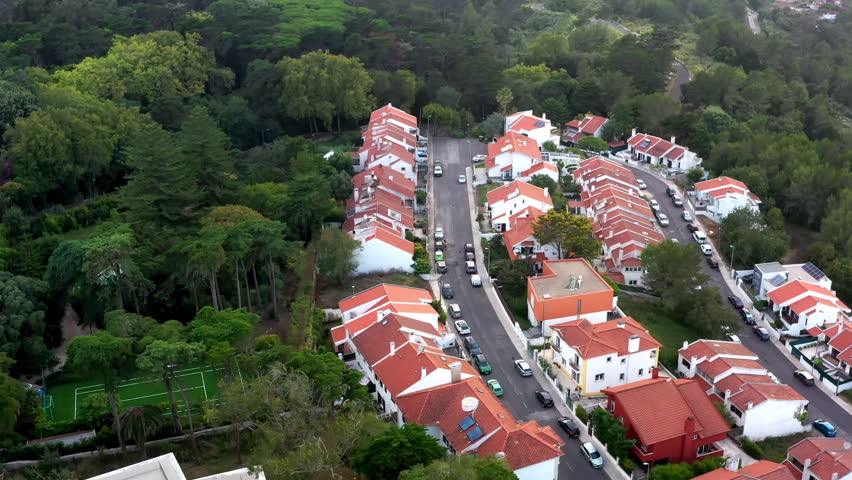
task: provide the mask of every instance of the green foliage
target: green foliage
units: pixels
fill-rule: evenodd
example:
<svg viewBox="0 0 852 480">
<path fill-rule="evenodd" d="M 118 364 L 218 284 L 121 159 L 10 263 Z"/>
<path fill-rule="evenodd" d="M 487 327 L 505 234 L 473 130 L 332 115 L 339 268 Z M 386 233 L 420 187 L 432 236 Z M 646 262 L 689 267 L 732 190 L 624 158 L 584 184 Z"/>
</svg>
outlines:
<svg viewBox="0 0 852 480">
<path fill-rule="evenodd" d="M 0 352 L 0 439 L 4 439 L 12 434 L 19 416 L 22 412 L 27 395 L 24 385 L 11 377 L 8 373 L 14 361 L 8 356 L 6 352 Z"/>
<path fill-rule="evenodd" d="M 505 124 L 504 116 L 499 113 L 495 112 L 487 117 L 483 122 L 481 127 L 483 131 L 484 136 L 488 139 L 503 136 Z"/>
<path fill-rule="evenodd" d="M 80 400 L 77 411 L 77 418 L 84 423 L 90 428 L 94 429 L 98 429 L 102 426 L 109 423 L 110 413 L 108 403 L 108 395 L 103 392 L 97 392 L 83 396 Z"/>
<path fill-rule="evenodd" d="M 726 408 L 724 404 L 720 403 L 715 403 L 714 405 L 721 415 L 723 416 L 729 427 L 734 428 L 736 425 L 736 419 L 730 411 Z"/>
<path fill-rule="evenodd" d="M 43 282 L 33 278 L 13 275 L 7 272 L 0 272 L 0 353 L 4 353 L 17 362 L 14 373 L 35 373 L 51 367 L 55 362 L 53 354 L 47 347 L 43 337 L 45 333 L 45 320 L 47 285 Z M 12 364 L 3 362 L 0 366 L 4 370 L 8 369 Z"/>
<path fill-rule="evenodd" d="M 689 480 L 722 467 L 724 464 L 725 459 L 721 457 L 708 457 L 692 464 L 683 463 L 659 465 L 653 467 L 648 478 L 651 480 Z"/>
<path fill-rule="evenodd" d="M 373 80 L 372 92 L 376 98 L 379 105 L 391 104 L 405 111 L 410 111 L 414 103 L 417 90 L 417 77 L 413 72 L 406 70 L 397 70 L 394 72 L 388 72 L 380 70 L 371 72 L 371 76 Z"/>
<path fill-rule="evenodd" d="M 759 446 L 754 442 L 746 437 L 741 440 L 743 450 L 746 454 L 758 460 L 763 458 L 763 453 Z"/>
<path fill-rule="evenodd" d="M 660 244 L 647 247 L 642 253 L 642 266 L 647 272 L 644 278 L 644 282 L 649 288 L 662 296 L 663 302 L 670 306 L 677 304 L 695 288 L 705 283 L 708 277 L 700 271 L 703 260 L 698 248 L 691 244 L 679 244 L 667 239 Z"/>
<path fill-rule="evenodd" d="M 201 309 L 187 327 L 189 340 L 210 347 L 221 342 L 225 342 L 230 345 L 238 345 L 248 340 L 254 331 L 254 326 L 259 320 L 258 315 L 248 312 L 243 309 L 236 310 L 232 309 L 217 311 L 208 306 Z"/>
<path fill-rule="evenodd" d="M 436 460 L 443 458 L 446 454 L 446 449 L 438 444 L 436 439 L 427 434 L 424 427 L 407 422 L 402 428 L 393 427 L 385 433 L 373 437 L 365 448 L 355 453 L 351 460 L 353 468 L 371 480 L 390 480 L 397 479 L 402 471 L 409 469 L 417 465 L 427 465 Z"/>
<path fill-rule="evenodd" d="M 0 80 L 0 142 L 2 142 L 3 135 L 7 129 L 14 125 L 17 119 L 26 117 L 38 108 L 35 97 L 29 90 L 18 85 L 4 80 Z"/>
<path fill-rule="evenodd" d="M 138 315 L 121 310 L 114 310 L 106 313 L 104 318 L 105 330 L 112 335 L 116 337 L 132 339 L 136 345 L 143 338 L 151 333 L 158 325 L 155 319 Z"/>
<path fill-rule="evenodd" d="M 724 243 L 720 248 L 720 253 L 730 261 L 730 254 L 734 255 L 735 268 L 752 268 L 753 265 L 777 260 L 786 253 L 788 245 L 788 238 L 783 229 L 770 228 L 766 223 L 762 214 L 747 208 L 741 208 L 732 212 L 722 219 L 720 228 L 723 233 L 722 239 Z M 783 218 L 781 224 L 783 228 Z M 733 246 L 733 251 L 729 246 Z"/>
<path fill-rule="evenodd" d="M 549 211 L 538 219 L 533 225 L 533 235 L 542 244 L 551 244 L 557 249 L 559 258 L 582 258 L 591 259 L 599 256 L 599 245 L 597 240 L 593 237 L 591 224 L 589 218 L 582 216 L 577 216 L 565 211 L 554 210 Z"/>
<path fill-rule="evenodd" d="M 619 465 L 623 470 L 629 474 L 632 474 L 635 468 L 635 464 L 629 457 L 625 457 L 619 460 Z"/>
<path fill-rule="evenodd" d="M 360 246 L 358 241 L 351 238 L 347 232 L 333 228 L 325 228 L 316 244 L 318 277 L 323 281 L 342 286 L 351 279 L 358 265 L 355 253 Z"/>
<path fill-rule="evenodd" d="M 370 396 L 365 387 L 359 383 L 362 376 L 359 372 L 347 368 L 334 352 L 316 353 L 302 351 L 294 353 L 286 363 L 287 367 L 295 371 L 302 372 L 311 379 L 319 400 L 328 403 L 333 403 L 341 399 L 352 401 L 368 401 Z"/>
<path fill-rule="evenodd" d="M 635 442 L 635 440 L 629 440 L 625 437 L 627 432 L 625 428 L 614 416 L 602 409 L 598 408 L 592 411 L 591 419 L 594 426 L 593 429 L 594 435 L 606 445 L 608 451 L 616 458 L 625 458 L 629 449 Z"/>
<path fill-rule="evenodd" d="M 590 418 L 588 413 L 583 406 L 578 404 L 575 408 L 574 412 L 578 420 L 584 424 L 588 424 Z"/>
<path fill-rule="evenodd" d="M 441 104 L 433 103 L 423 107 L 422 118 L 429 118 L 432 128 L 444 129 L 445 131 L 450 132 L 460 129 L 462 125 L 461 117 L 458 112 Z"/>
<path fill-rule="evenodd" d="M 447 316 L 442 304 L 440 300 L 435 300 L 429 303 L 438 313 L 439 317 L 439 321 L 444 324 L 446 324 Z"/>
<path fill-rule="evenodd" d="M 608 143 L 602 138 L 596 137 L 590 135 L 582 138 L 578 143 L 578 147 L 584 150 L 588 150 L 596 152 L 608 151 L 609 147 Z"/>
<path fill-rule="evenodd" d="M 483 458 L 476 455 L 450 455 L 445 459 L 433 461 L 427 465 L 417 465 L 411 469 L 402 471 L 399 476 L 399 480 L 430 480 L 440 478 L 451 478 L 461 480 L 517 480 L 517 476 L 508 466 L 505 461 L 493 457 Z"/>
</svg>

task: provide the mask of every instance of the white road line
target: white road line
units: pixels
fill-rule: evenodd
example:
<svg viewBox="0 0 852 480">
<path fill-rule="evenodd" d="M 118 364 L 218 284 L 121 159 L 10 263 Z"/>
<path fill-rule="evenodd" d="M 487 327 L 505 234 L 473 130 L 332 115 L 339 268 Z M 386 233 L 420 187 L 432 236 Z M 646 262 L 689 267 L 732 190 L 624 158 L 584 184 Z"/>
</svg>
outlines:
<svg viewBox="0 0 852 480">
<path fill-rule="evenodd" d="M 131 402 L 142 399 L 159 396 L 163 395 L 167 395 L 167 392 L 162 392 L 160 393 L 142 396 L 131 398 L 124 400 L 122 400 L 122 403 Z M 203 388 L 205 388 L 203 386 L 199 386 L 197 387 L 186 388 L 183 390 L 188 391 Z"/>
<path fill-rule="evenodd" d="M 206 383 L 204 379 L 204 373 L 202 369 L 201 375 L 202 383 L 202 387 L 204 390 L 205 401 L 208 401 L 209 399 L 207 393 L 206 387 Z"/>
</svg>

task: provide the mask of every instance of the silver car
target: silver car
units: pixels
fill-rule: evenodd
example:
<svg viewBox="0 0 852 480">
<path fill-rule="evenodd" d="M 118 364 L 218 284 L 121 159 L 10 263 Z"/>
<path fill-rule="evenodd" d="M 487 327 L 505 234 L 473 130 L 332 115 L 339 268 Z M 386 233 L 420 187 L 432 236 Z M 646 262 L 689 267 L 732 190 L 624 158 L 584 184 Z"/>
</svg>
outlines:
<svg viewBox="0 0 852 480">
<path fill-rule="evenodd" d="M 458 320 L 454 322 L 455 327 L 459 334 L 460 335 L 469 335 L 471 332 L 470 328 L 466 321 L 462 320 Z"/>
<path fill-rule="evenodd" d="M 589 461 L 594 468 L 602 468 L 604 464 L 603 458 L 597 450 L 595 446 L 590 442 L 586 442 L 581 445 L 581 450 L 583 454 Z"/>
</svg>

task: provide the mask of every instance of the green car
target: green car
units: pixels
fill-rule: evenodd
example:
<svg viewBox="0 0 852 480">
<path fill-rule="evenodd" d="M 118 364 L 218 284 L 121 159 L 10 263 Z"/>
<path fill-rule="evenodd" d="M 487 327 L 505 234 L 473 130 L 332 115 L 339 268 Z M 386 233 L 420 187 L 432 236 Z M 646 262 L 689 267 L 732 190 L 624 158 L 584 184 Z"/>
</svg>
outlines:
<svg viewBox="0 0 852 480">
<path fill-rule="evenodd" d="M 473 357 L 475 363 L 481 375 L 486 375 L 492 373 L 492 367 L 483 354 L 478 354 Z"/>
<path fill-rule="evenodd" d="M 495 395 L 495 396 L 500 397 L 503 395 L 503 391 L 502 387 L 498 381 L 499 380 L 493 379 L 487 380 L 487 384 L 491 390 Z"/>
<path fill-rule="evenodd" d="M 439 250 L 438 249 L 435 253 L 435 261 L 443 261 L 445 260 L 444 253 L 443 251 Z"/>
</svg>

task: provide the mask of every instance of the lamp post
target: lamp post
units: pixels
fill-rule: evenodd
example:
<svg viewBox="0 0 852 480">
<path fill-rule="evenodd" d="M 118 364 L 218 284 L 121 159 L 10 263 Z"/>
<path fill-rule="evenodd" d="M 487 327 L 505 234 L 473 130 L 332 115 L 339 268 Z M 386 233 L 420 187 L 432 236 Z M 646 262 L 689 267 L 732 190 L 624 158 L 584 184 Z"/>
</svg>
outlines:
<svg viewBox="0 0 852 480">
<path fill-rule="evenodd" d="M 488 247 L 484 247 L 484 249 L 487 253 L 487 270 L 489 273 L 489 277 L 490 275 L 490 248 Z"/>
<path fill-rule="evenodd" d="M 736 278 L 734 263 L 734 259 L 735 247 L 731 243 L 730 247 L 732 252 L 731 257 L 731 266 L 732 278 Z"/>
</svg>

